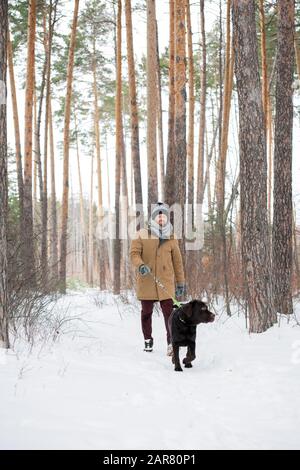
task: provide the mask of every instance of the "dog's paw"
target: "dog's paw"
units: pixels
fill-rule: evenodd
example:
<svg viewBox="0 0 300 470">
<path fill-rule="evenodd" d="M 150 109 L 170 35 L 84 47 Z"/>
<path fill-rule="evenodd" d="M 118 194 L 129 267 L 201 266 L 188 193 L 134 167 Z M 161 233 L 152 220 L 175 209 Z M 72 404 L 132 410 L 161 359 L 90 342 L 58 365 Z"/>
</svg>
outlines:
<svg viewBox="0 0 300 470">
<path fill-rule="evenodd" d="M 175 371 L 183 371 L 183 368 L 182 370 L 181 366 L 177 367 L 175 367 Z"/>
<path fill-rule="evenodd" d="M 185 368 L 192 368 L 193 367 L 191 363 L 185 363 Z"/>
</svg>

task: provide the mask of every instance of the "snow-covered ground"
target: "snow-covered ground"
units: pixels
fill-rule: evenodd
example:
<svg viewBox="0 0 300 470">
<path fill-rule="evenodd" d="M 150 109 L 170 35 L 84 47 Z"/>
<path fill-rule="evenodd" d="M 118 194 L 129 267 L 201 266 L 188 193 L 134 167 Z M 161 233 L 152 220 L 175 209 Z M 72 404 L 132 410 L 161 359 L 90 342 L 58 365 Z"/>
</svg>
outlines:
<svg viewBox="0 0 300 470">
<path fill-rule="evenodd" d="M 37 345 L 30 354 L 21 343 L 16 343 L 14 350 L 0 355 L 0 449 L 240 449 L 300 449 L 300 328 L 294 317 L 289 323 L 282 317 L 280 325 L 260 335 L 249 335 L 245 329 L 244 319 L 235 315 L 229 319 L 224 315 L 219 316 L 214 324 L 200 325 L 197 332 L 197 358 L 192 369 L 186 369 L 181 373 L 175 372 L 166 351 L 164 328 L 162 314 L 154 313 L 153 324 L 155 347 L 153 353 L 144 353 L 138 302 L 125 303 L 109 294 L 99 294 L 95 289 L 82 292 L 71 292 L 59 301 L 55 308 L 77 318 L 72 323 L 65 325 L 56 342 L 41 349 Z"/>
</svg>

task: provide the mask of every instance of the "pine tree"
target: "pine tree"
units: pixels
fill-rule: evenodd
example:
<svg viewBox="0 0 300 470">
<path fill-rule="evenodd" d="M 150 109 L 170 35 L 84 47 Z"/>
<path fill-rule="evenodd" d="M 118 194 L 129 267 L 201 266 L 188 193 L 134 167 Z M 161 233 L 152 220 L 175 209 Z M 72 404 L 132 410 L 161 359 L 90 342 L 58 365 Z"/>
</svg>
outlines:
<svg viewBox="0 0 300 470">
<path fill-rule="evenodd" d="M 250 332 L 262 333 L 273 324 L 274 318 L 270 256 L 270 250 L 268 234 L 267 199 L 267 164 L 265 128 L 259 70 L 257 40 L 255 16 L 255 0 L 244 2 L 233 0 L 233 16 L 236 76 L 239 106 L 239 135 L 240 169 L 241 218 L 242 240 L 242 256 L 245 278 L 245 285 L 249 314 Z"/>
<path fill-rule="evenodd" d="M 276 81 L 276 105 L 275 128 L 274 167 L 274 196 L 273 219 L 273 232 L 272 236 L 274 293 L 275 307 L 278 312 L 285 314 L 293 313 L 291 282 L 292 268 L 293 222 L 292 189 L 293 113 L 293 82 L 294 60 L 294 23 L 295 19 L 294 8 L 294 0 L 278 0 L 278 46 Z"/>
<path fill-rule="evenodd" d="M 1 0 L 0 5 L 0 96 L 0 187 L 0 347 L 9 348 L 8 321 L 9 314 L 8 303 L 8 265 L 7 254 L 8 210 L 8 192 L 7 169 L 7 114 L 6 95 L 7 75 L 6 68 L 7 64 L 8 18 L 8 4 L 7 0 Z"/>
</svg>

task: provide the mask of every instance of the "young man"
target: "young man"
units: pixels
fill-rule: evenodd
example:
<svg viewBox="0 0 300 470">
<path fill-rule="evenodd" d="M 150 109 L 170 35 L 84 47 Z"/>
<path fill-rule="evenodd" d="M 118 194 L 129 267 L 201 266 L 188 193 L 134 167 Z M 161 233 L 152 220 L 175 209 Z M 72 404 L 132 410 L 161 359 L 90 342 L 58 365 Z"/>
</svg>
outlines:
<svg viewBox="0 0 300 470">
<path fill-rule="evenodd" d="M 141 229 L 136 235 L 131 244 L 130 257 L 133 266 L 137 269 L 136 288 L 137 297 L 141 302 L 142 306 L 141 317 L 142 329 L 145 341 L 145 351 L 153 351 L 152 324 L 152 315 L 154 302 L 159 301 L 164 317 L 165 325 L 167 333 L 167 341 L 168 345 L 167 354 L 172 356 L 172 348 L 168 321 L 173 309 L 173 302 L 172 297 L 182 297 L 185 291 L 185 283 L 182 259 L 178 243 L 173 234 L 173 228 L 169 219 L 169 208 L 166 204 L 158 203 L 153 208 L 150 220 L 147 229 Z M 155 279 L 159 280 L 158 284 Z"/>
</svg>

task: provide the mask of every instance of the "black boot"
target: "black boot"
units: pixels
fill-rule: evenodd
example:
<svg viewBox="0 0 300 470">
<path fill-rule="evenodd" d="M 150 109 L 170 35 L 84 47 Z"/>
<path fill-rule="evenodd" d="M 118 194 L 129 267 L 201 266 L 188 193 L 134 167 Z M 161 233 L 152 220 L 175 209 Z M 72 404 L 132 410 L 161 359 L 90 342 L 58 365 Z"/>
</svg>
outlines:
<svg viewBox="0 0 300 470">
<path fill-rule="evenodd" d="M 145 344 L 144 351 L 151 352 L 152 352 L 153 348 L 153 339 L 147 339 L 149 340 L 145 340 Z"/>
</svg>

